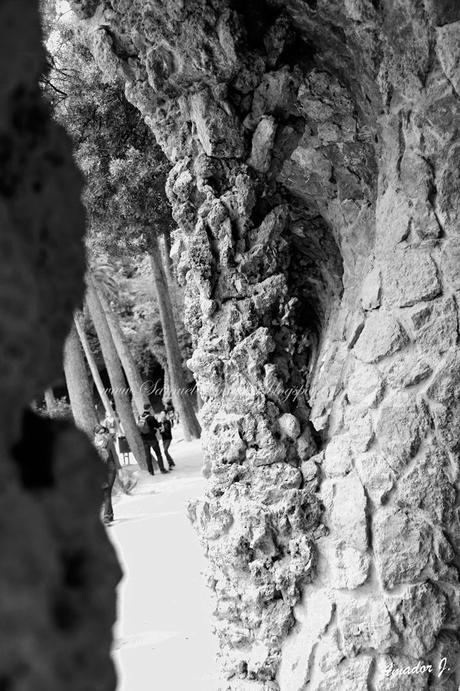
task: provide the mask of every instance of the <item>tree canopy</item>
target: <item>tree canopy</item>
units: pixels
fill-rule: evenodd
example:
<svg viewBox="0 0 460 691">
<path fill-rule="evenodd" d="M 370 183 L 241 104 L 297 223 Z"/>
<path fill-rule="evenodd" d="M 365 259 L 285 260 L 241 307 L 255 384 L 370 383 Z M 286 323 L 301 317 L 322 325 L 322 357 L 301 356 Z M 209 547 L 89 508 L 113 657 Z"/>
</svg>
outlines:
<svg viewBox="0 0 460 691">
<path fill-rule="evenodd" d="M 139 368 L 147 375 L 152 365 L 152 356 L 163 365 L 165 361 L 164 343 L 158 309 L 149 277 L 150 269 L 145 257 L 152 234 L 169 236 L 174 227 L 170 206 L 165 193 L 165 185 L 169 164 L 138 110 L 126 100 L 122 84 L 103 75 L 95 63 L 85 36 L 70 17 L 58 13 L 54 0 L 46 0 L 43 5 L 48 54 L 48 69 L 43 79 L 44 90 L 52 104 L 56 117 L 73 137 L 76 159 L 85 179 L 84 201 L 87 214 L 87 249 L 89 266 L 94 268 L 101 264 L 110 265 L 117 289 L 110 297 Z M 190 356 L 190 339 L 182 324 L 182 291 L 175 283 L 170 288 L 177 324 L 180 344 L 184 359 Z M 91 325 L 87 324 L 88 333 L 98 355 L 99 351 Z"/>
</svg>

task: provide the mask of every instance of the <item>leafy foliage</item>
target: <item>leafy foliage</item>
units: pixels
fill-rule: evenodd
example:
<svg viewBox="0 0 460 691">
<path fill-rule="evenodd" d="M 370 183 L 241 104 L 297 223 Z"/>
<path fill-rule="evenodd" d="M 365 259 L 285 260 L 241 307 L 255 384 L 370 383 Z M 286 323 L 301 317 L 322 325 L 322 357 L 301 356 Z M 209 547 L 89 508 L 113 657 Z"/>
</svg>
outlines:
<svg viewBox="0 0 460 691">
<path fill-rule="evenodd" d="M 47 39 L 49 69 L 44 77 L 43 86 L 54 108 L 55 116 L 67 129 L 74 141 L 76 160 L 86 180 L 84 196 L 88 228 L 87 243 L 88 259 L 93 272 L 103 266 L 112 283 L 109 296 L 139 367 L 146 373 L 152 367 L 152 357 L 164 366 L 166 360 L 160 318 L 154 295 L 150 267 L 145 258 L 152 234 L 168 235 L 174 228 L 170 207 L 164 191 L 169 164 L 137 109 L 126 100 L 121 82 L 107 80 L 94 62 L 85 37 L 70 15 L 59 16 L 53 0 L 43 0 L 43 18 Z M 173 284 L 170 289 L 177 319 L 177 326 L 184 359 L 190 356 L 190 340 L 179 317 L 183 313 L 181 288 Z M 98 342 L 87 319 L 87 332 L 93 346 Z M 94 352 L 98 357 L 98 345 Z"/>
<path fill-rule="evenodd" d="M 89 232 L 88 245 L 93 254 L 103 251 L 113 256 L 144 252 L 149 248 L 149 238 L 152 233 L 168 235 L 174 227 L 169 203 L 164 190 L 169 164 L 137 109 L 126 100 L 121 82 L 107 80 L 95 64 L 86 42 L 86 36 L 71 23 L 60 23 L 48 42 L 53 48 L 50 82 L 53 88 L 46 91 L 54 101 L 56 117 L 65 125 L 76 145 L 76 159 L 87 181 L 84 199 L 88 215 Z M 56 93 L 66 94 L 64 99 L 56 99 Z"/>
<path fill-rule="evenodd" d="M 46 417 L 50 417 L 56 419 L 69 420 L 73 420 L 71 405 L 65 397 L 56 398 L 51 410 L 50 411 L 45 403 L 44 403 L 36 409 L 39 414 Z"/>
</svg>

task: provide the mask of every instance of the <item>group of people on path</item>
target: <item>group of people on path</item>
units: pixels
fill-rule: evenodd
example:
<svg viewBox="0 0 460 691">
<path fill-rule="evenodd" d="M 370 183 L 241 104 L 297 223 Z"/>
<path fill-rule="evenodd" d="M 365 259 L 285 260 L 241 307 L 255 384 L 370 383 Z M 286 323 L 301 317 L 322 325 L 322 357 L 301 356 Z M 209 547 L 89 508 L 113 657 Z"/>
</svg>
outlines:
<svg viewBox="0 0 460 691">
<path fill-rule="evenodd" d="M 156 458 L 160 472 L 164 474 L 169 472 L 164 465 L 160 447 L 157 435 L 157 430 L 159 431 L 163 445 L 164 454 L 170 470 L 174 468 L 175 464 L 168 451 L 172 440 L 172 421 L 168 418 L 165 410 L 160 413 L 158 421 L 151 411 L 151 407 L 145 404 L 143 413 L 139 419 L 139 427 L 146 454 L 148 471 L 152 475 L 154 475 L 152 459 L 150 450 L 152 450 Z"/>
<path fill-rule="evenodd" d="M 154 416 L 150 405 L 146 404 L 143 412 L 138 419 L 138 426 L 144 446 L 148 472 L 154 476 L 153 458 L 151 454 L 152 450 L 161 473 L 165 474 L 174 469 L 175 463 L 169 452 L 169 448 L 172 440 L 172 427 L 176 416 L 172 404 L 167 404 L 164 410 L 159 414 L 158 419 Z M 117 475 L 118 457 L 115 444 L 116 436 L 116 430 L 111 421 L 104 420 L 107 424 L 97 424 L 94 431 L 94 443 L 105 466 L 106 476 L 103 486 L 103 520 L 105 524 L 111 523 L 114 518 L 112 499 L 112 491 Z M 169 470 L 165 467 L 157 433 L 159 434 L 162 442 L 164 456 L 167 462 Z"/>
</svg>

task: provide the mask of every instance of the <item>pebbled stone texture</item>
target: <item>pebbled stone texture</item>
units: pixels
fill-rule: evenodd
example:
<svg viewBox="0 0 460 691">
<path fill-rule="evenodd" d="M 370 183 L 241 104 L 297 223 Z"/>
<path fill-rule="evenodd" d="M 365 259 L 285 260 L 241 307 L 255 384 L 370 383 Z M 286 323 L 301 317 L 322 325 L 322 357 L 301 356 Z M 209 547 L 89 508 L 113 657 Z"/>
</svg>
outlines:
<svg viewBox="0 0 460 691">
<path fill-rule="evenodd" d="M 228 689 L 420 689 L 441 688 L 434 674 L 395 680 L 384 675 L 389 659 L 397 668 L 437 659 L 446 650 L 452 667 L 444 688 L 458 687 L 458 521 L 457 485 L 459 452 L 458 346 L 459 132 L 457 5 L 452 1 L 275 0 L 245 3 L 237 1 L 101 0 L 86 25 L 96 60 L 107 75 L 124 79 L 127 97 L 138 107 L 172 163 L 167 190 L 179 228 L 178 274 L 186 287 L 186 320 L 194 341 L 193 369 L 202 396 L 207 494 L 190 511 L 209 555 L 210 584 L 217 596 L 216 621 Z M 335 614 L 321 620 L 310 603 L 326 589 Z"/>
</svg>

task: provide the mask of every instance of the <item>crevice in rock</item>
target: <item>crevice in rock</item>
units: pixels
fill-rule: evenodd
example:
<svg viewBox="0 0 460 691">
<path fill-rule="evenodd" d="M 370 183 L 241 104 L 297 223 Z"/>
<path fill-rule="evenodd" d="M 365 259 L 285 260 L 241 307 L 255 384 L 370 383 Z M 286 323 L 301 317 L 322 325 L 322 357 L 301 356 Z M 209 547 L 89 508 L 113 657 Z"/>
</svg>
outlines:
<svg viewBox="0 0 460 691">
<path fill-rule="evenodd" d="M 245 32 L 245 36 L 247 44 L 250 48 L 259 50 L 264 53 L 264 39 L 266 31 L 269 27 L 273 25 L 280 13 L 280 10 L 272 5 L 268 0 L 253 0 L 251 3 L 244 0 L 230 0 L 229 5 L 233 9 L 240 15 Z"/>
</svg>

